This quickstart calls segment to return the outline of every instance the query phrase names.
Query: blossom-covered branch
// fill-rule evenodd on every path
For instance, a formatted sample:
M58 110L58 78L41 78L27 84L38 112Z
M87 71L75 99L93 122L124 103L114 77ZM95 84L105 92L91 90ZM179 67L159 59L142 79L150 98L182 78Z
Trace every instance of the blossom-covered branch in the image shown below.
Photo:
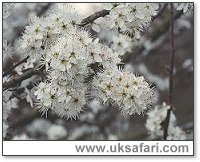
M42 66L46 71L46 76L47 80L43 80L39 85L34 88L33 93L36 98L35 103L38 110L44 114L51 110L59 116L65 118L76 118L81 111L86 103L85 93L87 92L87 87L85 84L85 78L88 74L93 73L90 65L98 63L100 70L91 82L91 95L103 104L116 104L121 110L122 114L127 115L131 115L136 113L140 114L157 101L157 94L147 81L142 77L138 77L125 70L119 69L117 65L121 63L120 53L112 49L107 45L100 43L99 39L94 39L87 30L77 27L78 24L86 25L100 17L108 15L106 18L106 23L112 22L111 28L119 28L124 31L131 29L134 26L135 37L137 37L141 29L148 26L153 16L157 14L159 5L147 3L143 4L114 4L109 4L109 9L102 10L84 19L73 7L67 4L63 4L55 5L48 16L42 18L33 16L23 35L18 42L19 51L22 55L26 54L40 64L35 67ZM34 68L19 76L3 84L5 90L36 74L40 74L40 70ZM108 76L113 73L115 80L113 80ZM137 20L137 25L133 23ZM118 86L120 83L121 87Z
M41 72L43 69L44 68L39 69L33 68L29 70L21 75L19 75L11 80L7 82L6 81L3 85L3 90L5 90L11 87L15 86L20 83L24 80L29 78L34 75L39 74L41 74Z
M14 65L8 69L3 73L3 77L4 77L9 74L18 66L22 64L28 60L29 58L29 56L26 57Z
M35 70L34 68L26 72L22 75L11 80L3 84L3 86L4 90L5 90L15 85L16 84L20 83L24 80L36 74L40 71L41 71L41 69ZM79 25L79 26L83 27L88 24L92 22L97 19L97 18L102 17L108 14L109 14L109 10L103 10L99 11L83 19ZM20 61L12 67L10 68L5 72L4 71L3 77L10 73L14 68L28 60L29 56L27 56L27 57ZM49 7L51 5L48 5L48 9ZM41 13L38 14L41 15Z

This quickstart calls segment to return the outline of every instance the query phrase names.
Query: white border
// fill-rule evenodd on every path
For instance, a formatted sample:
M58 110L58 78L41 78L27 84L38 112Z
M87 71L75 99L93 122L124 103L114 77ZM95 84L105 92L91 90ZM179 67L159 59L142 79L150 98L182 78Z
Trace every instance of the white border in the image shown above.
M132 155L188 155L193 155L193 141L3 141L3 155L94 155ZM104 147L104 151L97 151L97 146L99 149L99 146ZM95 149L92 151L87 151L86 148L91 147ZM81 151L77 151L77 147L81 147L85 149ZM126 149L128 145L129 149ZM153 150L151 149L153 145Z

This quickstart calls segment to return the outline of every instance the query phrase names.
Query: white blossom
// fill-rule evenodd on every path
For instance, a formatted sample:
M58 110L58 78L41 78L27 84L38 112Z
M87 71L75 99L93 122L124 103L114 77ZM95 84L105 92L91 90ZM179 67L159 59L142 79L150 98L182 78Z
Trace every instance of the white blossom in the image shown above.
M108 28L116 30L119 30L123 32L129 32L133 34L133 37L138 38L140 37L140 32L142 29L147 27L151 21L152 17L153 16L154 16L158 13L159 5L156 3L124 3L116 4L110 3L106 3L103 5L104 9L110 10L110 11L109 15L105 16L104 21L104 23ZM98 23L97 21L94 22Z
M135 39L134 41L129 37L125 35L121 34L117 35L113 35L112 38L111 48L115 51L117 51L120 55L124 55L127 52L131 52L131 48L133 47Z
M150 110L147 114L147 116L146 125L145 125L149 132L151 136L151 138L162 138L163 136L163 123L166 118L167 114L167 112L170 108L170 107L168 104L167 106L165 102L161 105L156 105L154 109ZM176 122L176 118L173 112L171 110L170 114L170 118L169 123L167 140L184 140L185 138L185 132L184 132L177 126Z
M125 70L121 70L117 68L114 68L110 69L106 69L95 78L93 83L94 91L94 96L98 96L99 99L104 103L114 102L118 105L124 115L131 115L135 113L141 114L142 112L148 108L148 107L156 102L156 97L157 97L156 93L145 80L144 77L138 77L133 74L130 72Z
M168 133L167 140L186 140L186 133L181 129L179 128L181 127L170 125L169 124Z
M125 115L142 112L149 106L155 102L155 95L154 91L144 79L143 77L137 77L131 73L119 70L116 70L116 65L120 63L121 61L120 55L122 55L131 48L128 42L130 40L128 37L120 35L119 39L113 39L113 50L108 46L101 43L98 38L92 38L88 31L78 26L81 22L83 18L74 8L67 4L59 4L50 10L50 13L45 17L39 17L32 15L29 25L26 28L23 35L18 43L22 53L27 53L34 62L39 62L39 66L44 66L47 74L47 80L40 83L33 90L36 100L36 108L43 114L47 114L49 110L61 117L66 118L76 118L83 108L86 103L85 95L87 90L87 86L85 83L85 77L90 73L96 73L90 66L94 64L98 64L99 69L104 69L104 73L99 73L97 78L91 81L93 88L95 91L94 95L100 97L104 104L109 100L115 101L119 106ZM123 28L127 28L127 16L130 6L123 4L112 4L113 6L110 12L110 17L117 22L121 29ZM99 82L108 71L112 73L115 80L108 77L113 87L113 90L107 89L107 83L102 82L101 87L97 86ZM120 74L124 78L122 86L117 86L121 82L116 82ZM156 9L152 5L151 8L149 6L147 13L153 15L150 11ZM135 79L140 86L136 87L131 79ZM127 86L132 86L134 92L125 87ZM23 68L25 67L29 68L29 65L25 64ZM101 93L105 89L107 94ZM28 95L28 101L31 101ZM120 42L120 38L124 39ZM131 85L125 85L126 83Z

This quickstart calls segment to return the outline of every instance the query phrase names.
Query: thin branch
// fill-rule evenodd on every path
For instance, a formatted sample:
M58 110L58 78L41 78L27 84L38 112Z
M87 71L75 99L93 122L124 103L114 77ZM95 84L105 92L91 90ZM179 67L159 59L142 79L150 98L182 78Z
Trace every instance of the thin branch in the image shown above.
M163 124L164 124L164 126L163 139L166 140L168 135L168 130L170 118L170 116L172 109L173 98L174 86L174 74L175 58L175 47L174 38L175 40L174 35L174 10L173 3L170 3L170 7L171 7L170 12L171 18L170 25L170 29L171 45L170 44L171 52L171 58L170 62L169 77L169 87L168 102L170 106L170 109L167 110L167 115L165 120Z
M4 77L9 74L18 66L25 62L29 59L29 56L27 56L27 57L17 63L8 69L4 72L3 77Z
M29 70L21 75L19 75L15 78L9 81L4 83L3 86L3 90L5 90L11 87L13 87L20 83L24 80L29 78L33 76L33 75L40 74L41 72L44 68L45 67L38 69L34 68Z
M97 12L96 12L93 14L89 16L82 20L81 24L78 25L82 27L92 22L98 18L101 17L103 17L109 14L110 11L108 10L102 10Z

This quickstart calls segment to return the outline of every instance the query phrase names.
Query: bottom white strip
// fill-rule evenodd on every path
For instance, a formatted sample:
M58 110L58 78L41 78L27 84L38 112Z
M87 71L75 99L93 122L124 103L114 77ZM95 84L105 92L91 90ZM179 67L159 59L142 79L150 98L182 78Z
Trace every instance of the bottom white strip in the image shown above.
M3 141L3 155L193 155L193 141Z

